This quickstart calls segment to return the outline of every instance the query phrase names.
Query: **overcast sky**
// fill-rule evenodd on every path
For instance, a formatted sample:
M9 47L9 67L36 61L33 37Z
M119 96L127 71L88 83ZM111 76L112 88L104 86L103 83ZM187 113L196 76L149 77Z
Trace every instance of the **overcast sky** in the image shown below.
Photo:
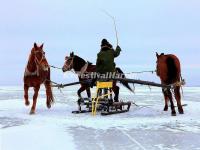
M27 63L27 59L34 42L43 43L47 58L50 64L61 67L64 62L64 57L69 54L72 50L78 55L91 62L95 63L97 54L100 48L100 42L102 38L107 38L116 47L116 39L112 20L101 11L102 9L107 11L115 17L116 21L119 39L119 44L122 49L122 53L116 60L117 66L121 67L125 72L129 72L147 70L155 70L155 65L156 59L155 52L173 53L177 55L180 59L182 67L182 76L186 79L187 85L194 86L200 86L200 22L200 0L153 0L149 1L145 0L136 1L130 0L83 0L58 0L54 1L48 0L1 0L0 11L0 64L1 68L0 81L0 85L22 85L24 69ZM59 82L68 82L72 80L58 70L52 69L52 80ZM137 78L159 82L155 74L148 74L137 75Z

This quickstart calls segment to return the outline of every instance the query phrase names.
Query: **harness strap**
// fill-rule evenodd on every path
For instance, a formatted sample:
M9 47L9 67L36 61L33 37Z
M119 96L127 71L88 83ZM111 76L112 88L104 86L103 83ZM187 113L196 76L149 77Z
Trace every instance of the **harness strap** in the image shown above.
M85 64L80 70L80 74L84 74L86 71L88 67L89 63L88 62L86 63Z

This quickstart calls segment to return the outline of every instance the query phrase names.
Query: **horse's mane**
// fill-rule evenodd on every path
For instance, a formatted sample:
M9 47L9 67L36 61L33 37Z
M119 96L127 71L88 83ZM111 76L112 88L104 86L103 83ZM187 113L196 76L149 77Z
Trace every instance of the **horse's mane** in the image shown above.
M179 75L178 68L177 69L176 64L174 58L169 55L165 55L167 56L166 60L168 71L167 76L168 74L168 83L176 81L176 80Z
M74 63L73 61L74 65L74 70L76 71L80 71L81 68L85 65L86 61L82 58L76 55L74 55L74 61L73 59Z

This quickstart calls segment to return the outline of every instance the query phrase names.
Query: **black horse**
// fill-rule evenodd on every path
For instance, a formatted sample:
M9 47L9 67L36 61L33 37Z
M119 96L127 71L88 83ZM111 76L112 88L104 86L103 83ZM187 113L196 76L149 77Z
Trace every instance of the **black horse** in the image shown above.
M77 92L78 95L81 99L81 92L85 91L86 90L88 98L91 98L91 93L90 91L91 83L81 82L83 81L85 81L89 78L85 76L80 76L81 74L90 73L95 73L96 71L96 65L94 65L91 63L86 61L80 57L76 55L75 56L73 52L69 54L71 55L65 57L65 62L63 67L62 68L63 72L69 71L73 69L75 72L75 73L79 74L79 80L81 83L81 87L80 88ZM116 84L116 81L113 81L113 87L112 89L115 95L114 100L117 101L118 101L119 92L119 88ZM133 91L129 85L128 82L123 81L119 82L125 86L129 91L133 92ZM125 76L120 68L116 68L116 73L122 74L124 79L125 77Z

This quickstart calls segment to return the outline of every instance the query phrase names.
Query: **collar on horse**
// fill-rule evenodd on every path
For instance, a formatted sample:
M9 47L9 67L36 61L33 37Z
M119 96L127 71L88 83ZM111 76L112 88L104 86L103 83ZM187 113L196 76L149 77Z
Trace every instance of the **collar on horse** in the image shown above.
M25 71L24 76L39 76L39 67L40 66L36 65L36 70L33 72L29 71L28 66L25 68Z
M28 69L28 67L25 68L24 76L33 76L37 75L38 77L38 70L37 72L38 68L36 71L32 72L31 73Z

